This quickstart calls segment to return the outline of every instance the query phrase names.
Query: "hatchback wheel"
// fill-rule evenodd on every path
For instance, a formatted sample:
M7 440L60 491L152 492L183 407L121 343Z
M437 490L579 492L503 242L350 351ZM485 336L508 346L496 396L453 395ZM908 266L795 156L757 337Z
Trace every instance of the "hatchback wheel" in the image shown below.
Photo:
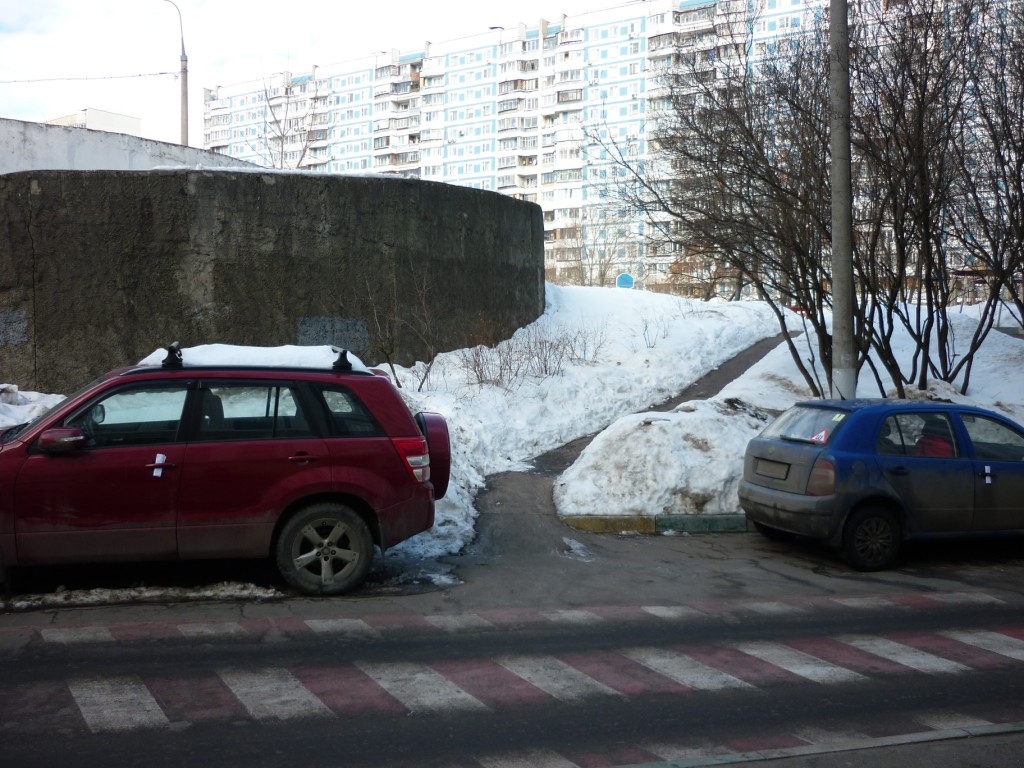
M861 571L872 571L885 569L895 561L900 547L901 539L899 525L894 515L884 508L868 507L854 512L847 521L843 539L843 552L845 560L854 568Z
M359 585L364 579L372 562L373 544L370 532L365 522L355 511L341 504L325 503L311 506L295 514L281 530L276 547L276 564L283 578L293 587L306 594L331 595L344 593Z

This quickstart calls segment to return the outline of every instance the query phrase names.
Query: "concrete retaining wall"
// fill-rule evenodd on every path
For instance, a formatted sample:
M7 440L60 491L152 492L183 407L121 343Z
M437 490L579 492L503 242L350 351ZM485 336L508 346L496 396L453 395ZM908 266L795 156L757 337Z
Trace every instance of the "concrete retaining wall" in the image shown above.
M156 348L176 339L186 346L215 342L260 345L332 343L350 348L370 363L428 360L435 352L501 340L543 313L543 221L540 207L494 193L397 177L345 177L295 173L177 170L145 172L87 171L32 171L0 175L0 379L28 390L67 392L107 369L133 363Z

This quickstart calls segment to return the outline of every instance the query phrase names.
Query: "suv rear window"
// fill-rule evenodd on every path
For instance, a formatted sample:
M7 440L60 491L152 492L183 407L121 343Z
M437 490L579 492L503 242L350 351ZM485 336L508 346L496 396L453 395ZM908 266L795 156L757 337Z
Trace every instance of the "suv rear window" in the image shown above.
M846 411L836 409L802 406L795 406L782 414L762 432L761 437L768 438L776 438L823 445L827 444L848 414Z
M343 437L372 437L384 435L384 431L363 403L351 392L345 389L328 386L322 386L319 390L327 409L332 436Z

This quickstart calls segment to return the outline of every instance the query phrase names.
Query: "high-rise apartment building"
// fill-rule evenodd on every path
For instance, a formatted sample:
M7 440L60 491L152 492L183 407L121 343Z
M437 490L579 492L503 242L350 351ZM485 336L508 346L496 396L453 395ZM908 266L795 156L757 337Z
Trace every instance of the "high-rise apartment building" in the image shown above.
M421 51L378 53L296 74L281 73L206 91L204 144L208 149L268 167L304 169L323 173L397 173L500 192L540 204L545 213L545 268L550 279L609 284L626 272L640 285L656 290L664 284L675 254L650 242L643 221L631 215L615 190L627 180L614 155L646 160L653 112L667 95L658 78L676 63L679 49L689 49L711 61L728 54L736 38L723 35L723 21L749 20L751 44L799 26L806 0L765 0L755 19L748 0L648 0L514 28L493 28L476 35L425 45Z

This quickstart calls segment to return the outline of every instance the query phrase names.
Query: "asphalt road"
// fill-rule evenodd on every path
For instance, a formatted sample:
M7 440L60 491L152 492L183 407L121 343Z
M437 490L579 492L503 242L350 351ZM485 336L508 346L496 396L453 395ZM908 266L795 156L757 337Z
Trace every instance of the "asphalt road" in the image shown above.
M580 446L542 456L533 472L494 476L478 499L478 537L464 554L437 565L385 558L365 588L349 598L73 607L0 615L0 761L18 766L221 765L429 766L522 767L673 766L763 763L794 767L1016 765L1024 748L1024 556L1020 541L921 544L910 548L896 570L875 574L853 573L827 550L807 544L770 542L753 533L651 537L586 534L554 519L550 484ZM141 579L194 584L246 574L256 581L275 582L264 566L225 563L146 570ZM124 567L21 574L15 590L44 588L50 581L140 580L139 568ZM435 568L455 574L457 584L395 583L393 573Z

